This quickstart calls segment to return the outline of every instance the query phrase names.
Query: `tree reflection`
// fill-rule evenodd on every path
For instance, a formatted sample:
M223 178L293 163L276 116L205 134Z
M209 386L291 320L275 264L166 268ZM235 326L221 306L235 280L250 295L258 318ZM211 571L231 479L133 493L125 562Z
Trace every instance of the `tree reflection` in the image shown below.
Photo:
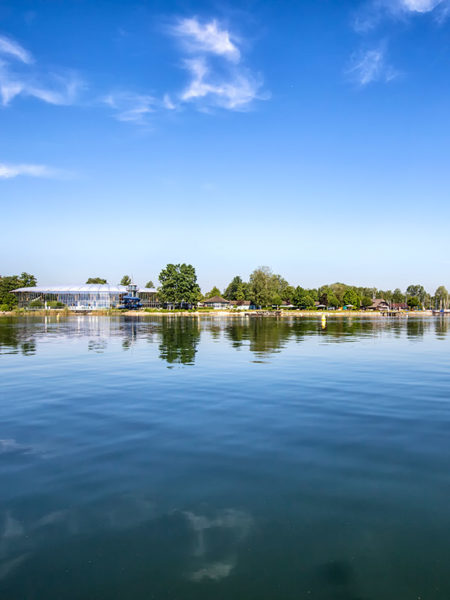
M159 346L160 358L171 364L180 363L186 365L194 365L195 357L200 339L200 328L198 320L193 318L176 318L174 319L162 319L160 330L160 342Z
M9 354L22 352L25 356L35 354L36 350L36 344L33 338L30 337L30 332L26 324L23 326L23 321L20 324L22 325L20 328L18 318L9 317L0 319L0 354Z
M435 329L436 337L441 340L445 339L448 333L449 325L450 320L444 316L440 316L436 318L435 323Z

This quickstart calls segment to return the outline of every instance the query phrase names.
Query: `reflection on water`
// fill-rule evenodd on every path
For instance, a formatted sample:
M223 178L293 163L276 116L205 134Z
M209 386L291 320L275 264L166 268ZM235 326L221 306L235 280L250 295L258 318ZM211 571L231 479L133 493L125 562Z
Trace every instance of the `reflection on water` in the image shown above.
M426 318L414 317L397 319L389 318L355 318L349 317L329 318L324 325L319 319L295 317L269 318L247 318L243 317L216 319L208 319L171 317L124 317L119 319L90 316L59 319L53 317L20 319L16 318L4 318L0 320L0 353L21 353L25 355L31 355L37 352L37 343L50 335L60 337L76 335L87 339L87 350L97 353L105 352L111 339L120 338L123 350L129 350L137 341L144 340L158 344L160 358L170 364L194 365L202 333L217 341L225 339L237 350L247 348L259 359L268 354L282 351L291 340L300 344L305 337L317 336L326 343L339 343L376 336L389 335L400 337L405 334L411 340L422 338L425 334L434 332L438 339L444 339L448 333L450 319L443 317Z
M194 364L195 357L200 339L200 325L198 319L184 319L176 318L172 320L163 320L160 324L158 331L160 358L170 364L179 363L190 365Z
M317 600L447 600L450 596L450 539L450 457L448 437L450 426L450 335L448 318L328 318L325 323L316 318L156 317L0 318L0 600L150 599L223 600L234 598L257 600L313 598Z

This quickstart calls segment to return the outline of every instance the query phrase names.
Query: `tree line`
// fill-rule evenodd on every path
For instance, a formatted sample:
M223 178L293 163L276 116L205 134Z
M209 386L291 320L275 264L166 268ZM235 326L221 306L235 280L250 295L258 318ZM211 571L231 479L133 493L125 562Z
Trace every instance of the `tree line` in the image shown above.
M249 301L256 306L266 307L290 304L301 309L314 309L318 304L330 308L348 306L356 309L372 306L374 299L381 298L390 304L406 304L412 308L447 308L449 304L449 294L445 286L439 286L432 295L420 284L410 284L404 292L399 287L392 290L383 290L373 287L364 287L338 283L324 285L317 288L309 288L291 285L284 277L275 273L267 266L258 267L251 273L248 281L244 281L241 276L236 275L222 292L216 285L203 296L198 282L195 268L189 264L167 264L159 273L158 299L163 303L175 305L193 305L202 300L216 296L235 301ZM9 310L17 306L17 299L11 290L21 287L34 287L37 283L36 276L24 272L20 275L0 276L0 310ZM91 277L86 280L87 284L107 284L107 278ZM133 281L129 275L123 275L120 285L129 285ZM145 287L149 289L155 287L150 279Z

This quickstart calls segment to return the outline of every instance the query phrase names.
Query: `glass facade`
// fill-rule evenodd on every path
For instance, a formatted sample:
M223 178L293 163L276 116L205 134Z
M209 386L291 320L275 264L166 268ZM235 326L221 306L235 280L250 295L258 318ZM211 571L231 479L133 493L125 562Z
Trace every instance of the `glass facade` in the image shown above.
M51 302L58 302L72 310L89 310L115 308L121 305L123 296L128 293L126 286L112 286L105 284L103 285L91 285L66 287L58 289L57 287L38 287L20 288L12 292L18 297L18 304L20 308L40 308L45 307ZM138 294L141 299L141 303L143 307L159 307L156 291L144 288L143 290L138 290Z

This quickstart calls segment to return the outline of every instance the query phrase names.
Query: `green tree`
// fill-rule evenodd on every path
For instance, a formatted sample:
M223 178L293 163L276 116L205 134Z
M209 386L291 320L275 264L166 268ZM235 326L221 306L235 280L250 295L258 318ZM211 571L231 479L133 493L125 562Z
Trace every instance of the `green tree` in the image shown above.
M272 297L276 289L272 271L268 266L261 266L253 271L250 277L250 283L253 302L258 306L267 306L271 303Z
M153 288L155 287L153 281L152 282L151 280L146 283L145 288L150 289L148 288Z
M419 300L419 304L422 305L425 303L428 295L424 287L421 285L416 284L416 285L409 285L406 291L408 296L410 296L417 297Z
M235 300L240 301L246 300L245 288L243 283L242 282L238 284L235 294Z
M293 303L294 298L296 289L293 286L287 285L282 292L282 297L285 302L289 303Z
M411 309L415 309L421 306L421 304L420 299L416 296L409 296L408 299L407 303L408 305Z
M365 308L366 308L372 305L373 303L373 301L371 297L369 296L363 296L361 300L361 306Z
M97 277L90 277L86 282L86 284L107 284L107 280L103 278Z
M357 308L361 307L360 306L360 298L356 292L352 289L347 289L343 296L343 301L342 303L347 305L351 305Z
M126 286L130 285L132 281L130 276L126 275L124 275L121 280L119 285Z
M272 296L271 301L272 305L278 307L283 303L283 300L281 296L278 292L275 292Z
M242 298L237 298L237 294L239 289L243 294L243 282L240 276L235 276L227 287L224 292L224 298L229 300L233 300L244 299Z
M205 299L213 298L215 296L221 296L221 291L215 286L205 295Z
M0 277L0 305L6 310L12 310L18 303L17 297L11 293L13 290L24 287L35 287L37 282L35 276L25 272L23 272L20 276L16 275Z
M299 286L298 286L295 291L293 302L295 305L301 309L307 309L314 308L314 303L315 301L313 296L311 295L309 290L306 290Z
M392 296L392 301L395 303L399 304L404 302L405 300L405 294L398 288L397 288L393 291Z
M436 289L435 294L435 301L439 308L442 309L447 309L448 306L449 294L445 286L440 286Z
M169 264L161 272L159 276L160 287L158 291L158 296L162 302L178 304L185 302L189 304L195 304L200 299L200 289L197 283L197 279L195 269L191 264Z

